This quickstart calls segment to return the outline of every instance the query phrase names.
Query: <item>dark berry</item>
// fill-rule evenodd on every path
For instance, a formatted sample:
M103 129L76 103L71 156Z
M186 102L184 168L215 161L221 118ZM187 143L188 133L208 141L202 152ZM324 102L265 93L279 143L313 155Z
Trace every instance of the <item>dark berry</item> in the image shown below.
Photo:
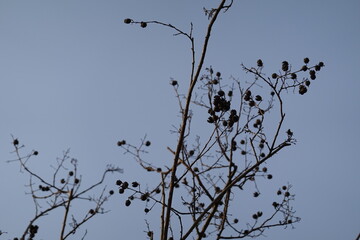
M258 59L257 62L257 66L259 67L263 67L263 61L260 59Z
M126 206L130 206L131 202L130 200L126 200L125 203Z
M308 69L309 68L305 65L303 66L302 66L301 70L303 71L307 71Z
M129 18L125 18L127 19L124 19L124 23L127 24L131 23L133 21Z
M120 141L118 141L117 144L119 146L125 145L126 143L126 141L124 140Z
M282 70L286 72L287 71L289 70L289 63L287 61L283 61L282 64Z
M132 182L132 187L136 187L140 185L139 184L138 182Z
M299 94L303 95L304 94L307 92L307 88L303 85L300 85L299 88Z
M141 200L143 201L147 200L148 196L148 193L143 194L141 196Z
M145 146L150 146L151 144L151 142L150 141L146 141Z
M141 22L140 25L142 28L146 28L147 27L147 23L145 22Z
M309 58L305 57L307 58L304 58L304 63L307 64L309 63Z
M127 187L128 189L129 183L125 181L124 183L123 181L122 188L126 189Z
M214 117L209 117L207 121L209 123L214 123L215 122L213 118Z

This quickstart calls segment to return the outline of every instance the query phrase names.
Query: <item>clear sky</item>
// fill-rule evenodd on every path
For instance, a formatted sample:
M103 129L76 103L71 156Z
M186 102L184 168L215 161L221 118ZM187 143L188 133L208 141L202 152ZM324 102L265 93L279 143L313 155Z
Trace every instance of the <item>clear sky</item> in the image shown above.
M177 102L169 82L172 77L185 87L188 82L190 61L189 45L185 38L172 36L173 31L156 26L142 28L123 24L123 19L128 17L139 20L158 20L170 23L186 31L192 22L199 52L203 34L208 21L202 11L203 6L209 7L217 1L194 0L172 1L158 0L114 1L76 0L50 1L0 0L0 187L1 191L0 210L0 230L7 231L0 239L9 239L21 232L34 211L30 196L25 194L28 177L20 173L17 164L7 164L6 160L12 159L11 134L19 138L29 152L34 148L40 152L34 165L38 172L46 175L63 150L71 148L71 156L79 160L84 182L98 178L107 163L115 164L124 169L123 174L109 178L108 186L112 188L115 179L137 180L143 174L142 180L150 181L129 155L124 155L115 144L120 138L136 143L146 134L152 141L152 160L170 157L165 146L176 146L176 135L169 133L173 125L179 125ZM358 74L360 63L360 0L306 0L300 1L278 0L271 1L247 0L235 0L233 8L219 18L214 28L206 64L222 72L224 77L234 76L246 80L247 76L241 71L240 63L253 67L259 58L263 59L267 73L279 70L281 61L285 60L300 67L305 56L315 63L323 60L326 66L304 96L290 93L285 106L287 115L286 126L293 130L298 141L297 145L279 154L269 166L274 174L274 182L267 182L269 189L290 182L296 194L295 209L302 220L294 230L278 228L266 233L268 239L355 239L360 230L360 160L358 152L360 132L359 119L360 106L359 102L360 82ZM144 239L145 222L141 203L129 209L124 206L124 198L117 195L105 205L112 212L96 218L87 225L88 233L87 239ZM51 239L52 234L59 229L59 218L48 217L38 239ZM151 214L148 219L158 220Z

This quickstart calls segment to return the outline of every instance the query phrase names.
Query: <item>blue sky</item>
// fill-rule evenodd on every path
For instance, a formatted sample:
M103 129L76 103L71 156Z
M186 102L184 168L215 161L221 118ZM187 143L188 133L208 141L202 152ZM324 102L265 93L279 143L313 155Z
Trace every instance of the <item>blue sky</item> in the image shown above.
M50 166L66 149L71 148L71 155L79 160L84 182L100 176L100 170L110 163L125 169L123 174L109 178L109 188L117 177L134 181L142 173L144 181L153 181L153 177L147 177L129 156L123 154L116 146L117 141L124 138L136 144L145 134L152 140L151 159L170 158L165 146L176 146L176 136L170 133L173 125L179 125L177 102L169 82L172 77L185 87L188 82L190 63L189 45L185 38L172 36L172 30L152 25L144 29L122 23L128 17L139 20L158 20L170 23L186 31L192 21L199 53L205 28L208 22L202 11L203 6L210 7L212 1L144 1L106 1L84 0L46 1L0 0L0 179L2 194L0 209L0 229L10 233L0 237L7 240L21 231L33 212L32 200L25 194L27 177L19 172L17 164L9 164L5 161L12 158L11 133L25 144L28 151L36 148L40 153L33 166L41 173L47 174ZM271 189L290 181L296 194L295 208L302 221L292 230L275 229L268 232L267 239L354 239L360 230L360 208L358 139L360 135L359 118L360 105L358 99L360 88L358 69L360 65L360 2L355 0L337 1L304 0L300 2L286 0L266 1L235 1L233 8L220 17L214 28L206 63L223 73L224 78L232 76L246 80L249 76L242 72L240 65L254 66L258 58L264 59L265 72L271 73L279 69L282 61L286 60L299 67L304 57L309 57L312 62L324 61L326 66L304 96L290 93L285 106L287 115L286 126L294 130L298 144L278 155L270 165L275 180L267 185ZM125 208L122 197L116 196L107 205L111 212L95 219L87 225L89 231L87 239L118 238L119 234L129 239L142 239L146 228L141 203L132 208ZM59 231L57 216L46 219L46 228L39 233L40 239L49 239L52 231ZM157 220L156 215L148 218Z

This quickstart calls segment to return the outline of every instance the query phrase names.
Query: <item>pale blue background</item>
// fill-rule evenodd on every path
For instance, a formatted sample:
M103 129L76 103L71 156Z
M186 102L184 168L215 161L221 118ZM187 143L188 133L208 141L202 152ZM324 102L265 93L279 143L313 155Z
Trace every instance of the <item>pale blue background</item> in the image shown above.
M0 229L9 233L0 239L9 239L21 232L34 210L30 197L24 194L28 176L20 174L18 166L4 162L12 157L11 134L19 138L29 152L36 148L40 153L33 166L41 173L47 174L49 167L70 146L72 155L80 160L80 168L85 182L98 178L107 163L114 163L125 170L120 178L133 181L143 174L129 156L124 156L116 146L116 141L124 138L135 143L146 134L153 141L152 163L160 158L171 159L165 146L176 146L176 136L169 133L173 126L179 123L177 103L169 81L170 77L177 79L182 86L186 86L189 74L190 58L189 45L185 38L172 36L172 31L154 25L144 29L123 24L123 19L129 17L140 20L158 20L171 23L187 31L192 21L199 48L207 21L202 11L203 6L211 7L214 1L149 1L145 0L129 1L102 1L88 0L40 1L0 0L0 182L1 186ZM309 57L313 62L324 61L326 65L306 95L291 94L286 106L287 119L286 126L294 130L298 144L278 155L269 166L275 179L266 186L272 189L289 181L293 185L296 196L295 209L302 220L294 230L278 228L267 232L267 239L355 239L360 230L359 149L360 128L359 124L360 8L360 0L307 0L299 1L283 0L265 1L235 1L233 8L219 19L215 26L206 63L221 71L225 77L233 76L246 79L239 64L255 65L257 59L262 58L265 63L265 71L269 73L278 69L283 59L300 66L304 57ZM132 208L124 208L124 198L117 195L106 206L112 212L96 218L87 225L88 233L87 239L145 239L145 227L142 204L134 203ZM46 224L40 226L39 239L51 239L51 233L59 232L60 216L46 218ZM155 214L148 217L156 231L158 219ZM110 187L118 176L114 176L107 182ZM143 177L144 182L153 179Z

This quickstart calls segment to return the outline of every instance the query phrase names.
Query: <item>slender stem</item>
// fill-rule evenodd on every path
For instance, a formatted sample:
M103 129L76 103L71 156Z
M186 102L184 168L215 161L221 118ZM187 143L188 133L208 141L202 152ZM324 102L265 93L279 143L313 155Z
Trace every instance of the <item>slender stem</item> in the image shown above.
M70 204L73 198L73 190L72 188L69 194L69 198L67 204L66 203L65 213L62 226L60 237L60 240L63 240L64 239L64 235L67 219L70 207Z
M216 10L209 24L205 38L203 48L198 66L194 76L190 83L190 86L188 92L186 101L186 105L183 113L182 122L177 147L175 153L173 164L171 177L169 189L168 202L166 212L165 225L163 229L162 236L161 240L167 240L170 221L174 190L175 185L176 173L180 152L183 146L184 137L187 123L189 115L189 112L192 95L193 90L200 75L205 58L210 37L212 28L216 20L219 13L225 4L226 0L222 0L220 4Z

